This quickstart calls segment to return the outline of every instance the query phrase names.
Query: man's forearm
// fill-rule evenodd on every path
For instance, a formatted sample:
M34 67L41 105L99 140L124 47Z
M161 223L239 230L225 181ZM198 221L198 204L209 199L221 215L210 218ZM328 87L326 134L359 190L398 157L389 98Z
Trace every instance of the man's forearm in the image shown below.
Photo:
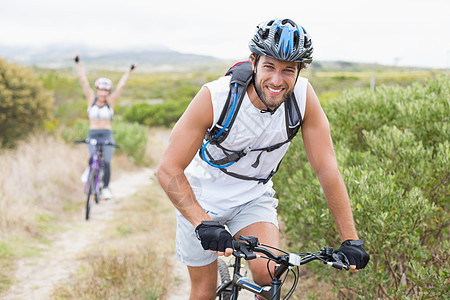
M196 199L195 195L186 177L183 172L170 173L159 168L157 176L160 184L177 210L194 226L200 224L202 220L209 220L210 218L202 208Z
M319 180L323 189L328 206L337 226L342 242L349 239L356 240L358 237L354 223L353 215L344 181L339 173L329 173L327 174L322 174L319 178Z

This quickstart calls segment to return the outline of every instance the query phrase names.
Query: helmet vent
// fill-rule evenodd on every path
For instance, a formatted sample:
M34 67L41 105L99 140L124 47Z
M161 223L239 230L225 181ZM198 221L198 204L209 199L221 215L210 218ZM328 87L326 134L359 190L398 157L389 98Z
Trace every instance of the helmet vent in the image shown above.
M259 29L259 32L258 32L262 39L264 40L268 38L270 30L268 29L262 30L264 29Z
M300 39L298 31L295 31L294 33L293 42L294 46L292 47L297 48L299 45L299 41Z
M275 33L274 38L275 43L276 43L278 44L280 39L281 33L281 29L278 28Z

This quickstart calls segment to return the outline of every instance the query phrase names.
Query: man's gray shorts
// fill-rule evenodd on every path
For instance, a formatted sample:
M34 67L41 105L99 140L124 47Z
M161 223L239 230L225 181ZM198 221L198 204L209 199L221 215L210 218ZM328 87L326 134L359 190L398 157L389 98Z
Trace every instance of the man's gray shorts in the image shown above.
M210 211L206 211L211 218L227 226L232 236L233 236L242 229L254 223L261 222L266 222L273 223L278 229L277 213L276 208L278 204L278 200L273 197L275 192L271 189L261 197L219 214ZM197 239L194 226L189 222L177 211L176 249L176 258L188 266L194 267L205 266L216 260L218 255L208 250L204 250L201 245L200 240Z

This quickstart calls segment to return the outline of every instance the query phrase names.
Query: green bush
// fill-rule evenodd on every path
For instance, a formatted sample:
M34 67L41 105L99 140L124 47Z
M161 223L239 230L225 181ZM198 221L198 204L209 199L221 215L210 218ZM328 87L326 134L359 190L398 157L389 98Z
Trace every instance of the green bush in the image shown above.
M371 255L371 260L366 269L358 274L341 273L311 264L311 268L335 285L343 294L362 299L391 298L398 299L424 298L441 299L448 295L449 253L448 229L449 225L449 197L448 190L450 145L449 140L449 107L450 83L447 76L441 76L421 84L414 84L408 87L380 87L374 92L363 90L348 91L334 101L330 100L324 108L330 121L337 159L350 196L355 220L360 237L366 241L365 248ZM294 248L301 244L305 249L313 249L325 245L340 245L340 240L316 176L308 163L301 141L297 138L293 142L279 173L275 177L275 185L281 201L280 213L286 224L288 233Z
M162 126L169 127L173 126L183 113L187 107L189 103L188 101L168 101L163 103L151 105L152 104L142 103L136 104L129 108L124 114L124 120L131 122L136 122L144 125L151 126Z
M148 162L145 156L146 152L147 138L147 127L134 123L123 122L120 118L116 118L112 124L115 142L121 147L116 150L119 153L124 153L128 156L133 158L134 162L138 165L144 165ZM88 121L79 119L75 123L72 127L67 127L62 130L61 135L65 141L71 143L78 139L83 139L87 138L89 127Z
M146 152L146 147L148 138L147 131L147 127L141 125L137 123L131 123L125 122L121 120L115 120L113 123L113 129L115 141L128 156L132 157L137 165L143 165L149 162L145 156Z
M165 96L166 101L160 104L137 103L127 109L124 115L124 120L131 122L137 122L144 125L151 126L159 126L172 127L183 113L200 88L195 84L190 84L177 80L172 83L173 85L170 90Z
M0 147L13 147L19 139L24 138L35 130L42 128L51 117L53 100L45 90L34 78L31 70L13 63L9 64L4 60L0 58Z

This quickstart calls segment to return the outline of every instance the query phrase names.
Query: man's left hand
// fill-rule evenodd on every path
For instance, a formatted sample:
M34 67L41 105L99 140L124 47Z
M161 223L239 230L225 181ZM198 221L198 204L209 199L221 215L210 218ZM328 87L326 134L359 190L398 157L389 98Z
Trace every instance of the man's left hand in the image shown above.
M350 265L351 269L356 270L362 269L366 266L370 259L370 255L366 252L362 246L364 242L361 240L346 240L340 245L342 246L333 252L344 255L347 261L345 262Z

